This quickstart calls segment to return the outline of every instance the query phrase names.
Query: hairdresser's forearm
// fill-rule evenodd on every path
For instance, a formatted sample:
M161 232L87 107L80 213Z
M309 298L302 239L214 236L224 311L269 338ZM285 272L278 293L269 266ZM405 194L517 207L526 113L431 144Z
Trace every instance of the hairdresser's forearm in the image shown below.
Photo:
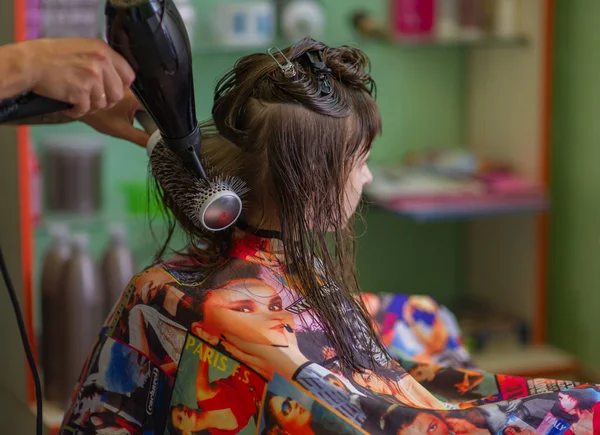
M12 97L28 90L32 87L35 79L34 72L29 64L29 57L27 51L23 49L22 43L17 43L0 46L0 99Z

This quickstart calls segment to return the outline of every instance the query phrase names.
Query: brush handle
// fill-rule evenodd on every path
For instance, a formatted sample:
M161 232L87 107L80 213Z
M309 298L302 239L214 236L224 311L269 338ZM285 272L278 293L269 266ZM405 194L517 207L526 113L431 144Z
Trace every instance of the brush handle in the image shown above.
M158 127L152 118L147 112L143 111L139 111L135 113L135 118L146 132L151 135L158 129Z
M26 92L16 97L5 99L0 101L0 123L5 123L18 121L33 117L54 113L72 108L71 104L38 95L32 92Z

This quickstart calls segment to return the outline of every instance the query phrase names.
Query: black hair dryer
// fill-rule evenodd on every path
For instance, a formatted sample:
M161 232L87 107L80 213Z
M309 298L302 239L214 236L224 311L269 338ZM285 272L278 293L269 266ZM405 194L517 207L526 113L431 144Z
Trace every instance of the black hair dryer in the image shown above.
M198 158L201 136L196 115L190 42L184 23L176 7L171 0L106 0L106 37L109 45L129 62L136 75L132 90L156 124L166 145L174 152L201 178L207 178Z

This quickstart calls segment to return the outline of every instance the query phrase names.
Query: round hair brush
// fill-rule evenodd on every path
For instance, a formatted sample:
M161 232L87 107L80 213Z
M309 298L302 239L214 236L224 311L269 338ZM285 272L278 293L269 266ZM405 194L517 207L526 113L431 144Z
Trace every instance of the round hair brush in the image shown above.
M220 177L212 171L206 171L200 159L201 133L196 116L190 42L183 20L172 0L108 0L106 6L106 32L108 44L128 61L137 76L131 88L154 122L160 134L160 139L172 154L180 159L178 166L176 161L161 166L162 170L157 170L155 177L163 189L198 227L210 231L219 231L229 227L239 218L243 206L240 198L245 192L244 181L229 177ZM182 196L175 186L184 184L171 182L178 177L184 177L192 188L186 190L186 194ZM188 179L188 173L181 170L181 161L194 177ZM165 174L165 168L170 168L174 173ZM151 160L158 165L154 155Z
M197 227L215 231L228 227L232 222L229 214L220 212L222 210L241 209L241 202L238 197L246 194L248 190L243 181L235 177L222 177L211 174L209 169L207 179L199 178L187 167L182 169L180 159L157 135L153 135L148 147L148 152L150 159L151 173L158 182L169 199L173 201L181 212ZM237 195L233 196L228 192L235 191ZM219 207L215 206L215 201L218 201Z

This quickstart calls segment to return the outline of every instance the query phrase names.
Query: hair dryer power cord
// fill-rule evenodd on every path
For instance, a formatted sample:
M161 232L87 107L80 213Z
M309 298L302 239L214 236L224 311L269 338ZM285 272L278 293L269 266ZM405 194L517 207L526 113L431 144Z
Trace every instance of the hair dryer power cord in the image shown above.
M22 314L13 284L9 274L1 247L0 248L0 267L4 281L7 287L9 294L17 320L22 342L33 378L35 387L37 415L36 418L36 435L43 435L42 400L42 389L40 379L35 362L30 344L28 339Z

